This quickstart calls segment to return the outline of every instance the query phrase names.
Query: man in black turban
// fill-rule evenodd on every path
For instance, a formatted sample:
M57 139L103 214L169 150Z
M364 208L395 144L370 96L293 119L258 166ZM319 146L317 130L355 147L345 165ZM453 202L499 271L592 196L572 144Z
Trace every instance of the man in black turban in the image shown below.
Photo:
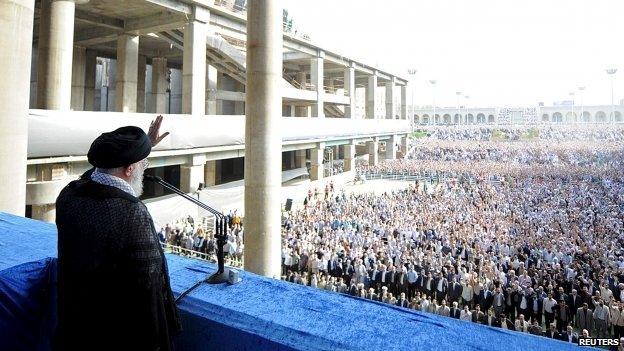
M163 116L159 116L151 125L148 136L141 128L129 126L99 136L92 144L88 153L88 160L95 167L62 189L56 203L58 236L58 323L56 345L59 350L172 350L172 337L181 329L170 286L166 262L150 215L144 204L139 200L142 190L143 173L148 166L147 159L152 147L169 134L158 135Z

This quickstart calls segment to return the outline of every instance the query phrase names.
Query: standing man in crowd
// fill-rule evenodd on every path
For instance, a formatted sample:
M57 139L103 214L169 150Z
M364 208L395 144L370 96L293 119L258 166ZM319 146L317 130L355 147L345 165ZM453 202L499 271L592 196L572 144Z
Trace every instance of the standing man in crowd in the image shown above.
M169 134L159 135L162 115L152 122L148 134L138 127L128 126L101 135L93 141L88 152L88 161L94 167L64 188L57 199L58 257L58 326L56 341L58 350L111 350L116 349L171 350L174 335L180 331L180 325L170 286L166 261L148 210L140 200L144 172L149 165L147 158L153 147Z

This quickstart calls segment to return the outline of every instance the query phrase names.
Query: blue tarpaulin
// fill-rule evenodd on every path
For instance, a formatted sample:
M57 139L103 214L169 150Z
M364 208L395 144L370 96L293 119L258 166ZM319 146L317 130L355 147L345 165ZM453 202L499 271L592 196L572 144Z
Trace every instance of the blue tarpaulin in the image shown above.
M498 350L502 351L523 350L573 350L581 348L573 344L485 326L315 289L241 272L242 283L234 285L202 285L182 300L179 306L184 330L176 339L176 349L181 350L396 350ZM23 350L44 349L51 332L54 317L53 302L54 260L48 259L56 253L56 233L55 226L0 213L0 348L11 345L11 350ZM215 270L214 265L192 259L167 255L173 293L178 295Z

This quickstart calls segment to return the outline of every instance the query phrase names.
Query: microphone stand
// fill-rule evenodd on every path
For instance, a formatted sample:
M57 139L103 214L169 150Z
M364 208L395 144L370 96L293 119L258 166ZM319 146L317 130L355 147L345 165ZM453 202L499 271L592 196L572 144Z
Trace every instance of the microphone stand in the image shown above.
M174 186L166 182L160 177L145 174L143 179L159 184L163 187L170 190L180 196L202 208L215 216L215 237L217 241L217 258L218 270L204 281L211 284L223 283L228 281L229 274L229 270L224 267L224 246L226 242L228 221L227 217L219 211L217 211L206 204L190 196ZM180 296L178 299L182 297L195 288L200 285L200 282Z

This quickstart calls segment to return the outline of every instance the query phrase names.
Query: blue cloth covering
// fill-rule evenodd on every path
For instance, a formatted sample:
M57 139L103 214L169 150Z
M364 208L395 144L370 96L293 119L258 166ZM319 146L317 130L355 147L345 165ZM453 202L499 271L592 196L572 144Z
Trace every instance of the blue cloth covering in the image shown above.
M183 299L179 305L184 331L175 341L178 350L404 350L570 350L581 349L576 345L475 324L314 289L271 279L240 271L242 282L235 285L202 285ZM41 345L40 337L48 337L50 304L45 301L50 295L36 293L49 287L53 276L53 261L45 258L54 255L56 248L56 233L53 225L23 219L0 213L0 269L11 268L0 272L0 340L13 342L11 350L33 350L32 345ZM176 296L216 270L214 265L173 255L167 255L172 287ZM18 332L5 333L8 323L15 323ZM19 264L37 259L41 261L13 267Z
M53 288L56 281L56 258L46 258L42 260L22 264L0 271L0 338L1 342L0 349L9 350L50 350L51 333L54 329L56 292Z

